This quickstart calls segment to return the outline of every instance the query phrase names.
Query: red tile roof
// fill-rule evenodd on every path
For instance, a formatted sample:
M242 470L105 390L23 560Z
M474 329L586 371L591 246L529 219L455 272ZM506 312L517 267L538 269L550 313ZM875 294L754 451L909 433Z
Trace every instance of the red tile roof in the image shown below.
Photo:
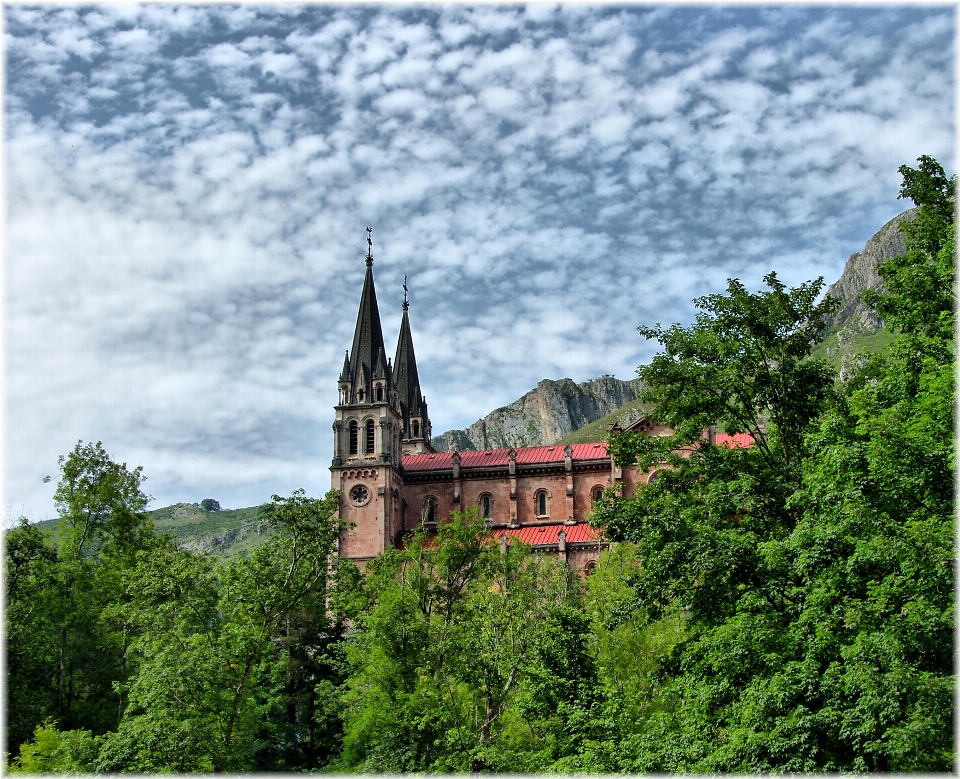
M503 528L490 530L487 537L490 543L499 543L501 535L506 534L508 539L508 543L516 539L533 547L540 546L557 546L559 542L558 534L561 530L565 532L567 543L595 543L599 540L600 532L590 527L588 523L582 522L574 525L556 524L536 526L523 526L519 528ZM437 549L436 539L437 535L435 531L430 531L425 544L425 549ZM406 537L403 537L397 545L398 549L404 550Z
M439 452L434 454L405 455L402 460L404 469L408 471L422 471L451 469L453 464L452 452ZM555 445L553 446L525 447L516 448L516 460L518 464L552 463L563 463L565 446ZM508 465L508 449L493 449L491 450L465 451L460 453L461 469ZM605 442L572 444L572 459L575 461L604 459L608 458Z
M599 536L597 531L593 529L586 522L573 525L558 524L554 525L528 526L492 530L491 533L495 540L499 541L501 535L506 534L509 542L515 538L524 543L534 546L558 544L558 535L560 531L565 532L567 543L597 542Z
M715 435L715 443L729 448L749 448L753 446L754 442L754 438L748 433L729 434L723 433Z

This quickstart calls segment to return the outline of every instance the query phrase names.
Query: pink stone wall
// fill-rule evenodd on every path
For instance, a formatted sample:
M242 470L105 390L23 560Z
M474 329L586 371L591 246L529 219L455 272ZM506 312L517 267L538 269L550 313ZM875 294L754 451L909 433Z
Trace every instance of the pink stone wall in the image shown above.
M402 492L407 503L406 530L420 523L421 512L427 495L437 499L437 522L447 522L452 511L465 511L471 507L479 509L480 497L484 494L491 495L491 519L494 524L506 524L510 522L510 480L507 474L490 478L467 478L465 473L460 480L461 501L458 505L453 502L454 482L448 477L439 477L434 481L407 484ZM544 520L564 522L568 517L566 486L565 472L526 474L521 472L517 476L516 503L517 521L522 525ZM611 483L610 471L598 471L579 472L575 470L573 474L574 497L574 517L578 522L587 519L593 504L592 493L595 487L607 488ZM535 495L541 489L546 489L548 516L537 517Z

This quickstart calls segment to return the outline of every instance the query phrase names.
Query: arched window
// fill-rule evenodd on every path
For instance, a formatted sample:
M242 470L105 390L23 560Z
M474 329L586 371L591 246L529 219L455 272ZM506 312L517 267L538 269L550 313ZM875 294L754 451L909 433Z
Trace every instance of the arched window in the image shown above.
M375 427L374 420L370 419L366 421L365 430L365 454L373 454L375 450Z
M364 390L359 388L358 393L358 400L363 403L364 397Z
M423 521L428 524L434 524L436 521L436 503L434 497L427 497L424 502Z
M376 389L376 397L378 402L382 402L383 400L383 387L379 385Z
M541 517L547 516L547 494L545 490L539 490L535 496L535 507L537 515Z
M420 433L420 426L419 422L415 421L413 423L413 438L419 437Z
M603 497L603 487L599 486L595 486L592 491L592 499L594 503L601 501Z
M652 473L648 478L647 483L650 484L654 482L659 476L660 472L661 471L657 470Z
M491 516L491 498L490 494L483 494L480 498L479 504L480 516L484 519L489 519Z
M584 567L584 573L587 577L592 574L596 566L596 561L588 561Z
M358 454L358 443L359 439L358 422L355 420L351 420L349 424L349 454L354 455Z

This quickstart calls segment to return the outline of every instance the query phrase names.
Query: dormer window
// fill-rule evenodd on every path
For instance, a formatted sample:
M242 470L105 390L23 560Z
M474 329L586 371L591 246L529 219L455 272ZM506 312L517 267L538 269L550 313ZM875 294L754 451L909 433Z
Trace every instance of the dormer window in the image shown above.
M363 402L364 398L364 390L359 388L358 393L358 400L359 402Z
M358 422L355 419L349 422L349 454L354 455L358 454L359 430Z
M420 423L414 420L413 425L413 437L416 438L420 436Z
M377 402L382 402L384 398L384 391L382 386L378 386L376 389L376 396Z

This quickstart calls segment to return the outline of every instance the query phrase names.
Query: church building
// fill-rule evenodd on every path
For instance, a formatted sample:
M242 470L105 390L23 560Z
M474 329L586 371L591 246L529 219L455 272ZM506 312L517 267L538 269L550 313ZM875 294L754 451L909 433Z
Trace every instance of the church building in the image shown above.
M636 468L617 468L603 442L557 446L544 446L457 452L435 452L431 444L431 421L418 376L406 289L394 360L387 359L374 285L372 243L368 227L366 269L354 337L339 379L339 402L335 409L332 473L332 488L340 494L340 517L353 525L340 539L340 555L361 565L402 540L404 534L421 525L431 530L450 520L451 513L475 507L498 544L508 544L515 540L530 544L533 550L561 557L574 569L588 574L605 543L588 523L591 508L608 487L617 486L619 494L630 494L638 484L649 482L657 473L638 473ZM643 419L638 425L651 435L669 430Z

